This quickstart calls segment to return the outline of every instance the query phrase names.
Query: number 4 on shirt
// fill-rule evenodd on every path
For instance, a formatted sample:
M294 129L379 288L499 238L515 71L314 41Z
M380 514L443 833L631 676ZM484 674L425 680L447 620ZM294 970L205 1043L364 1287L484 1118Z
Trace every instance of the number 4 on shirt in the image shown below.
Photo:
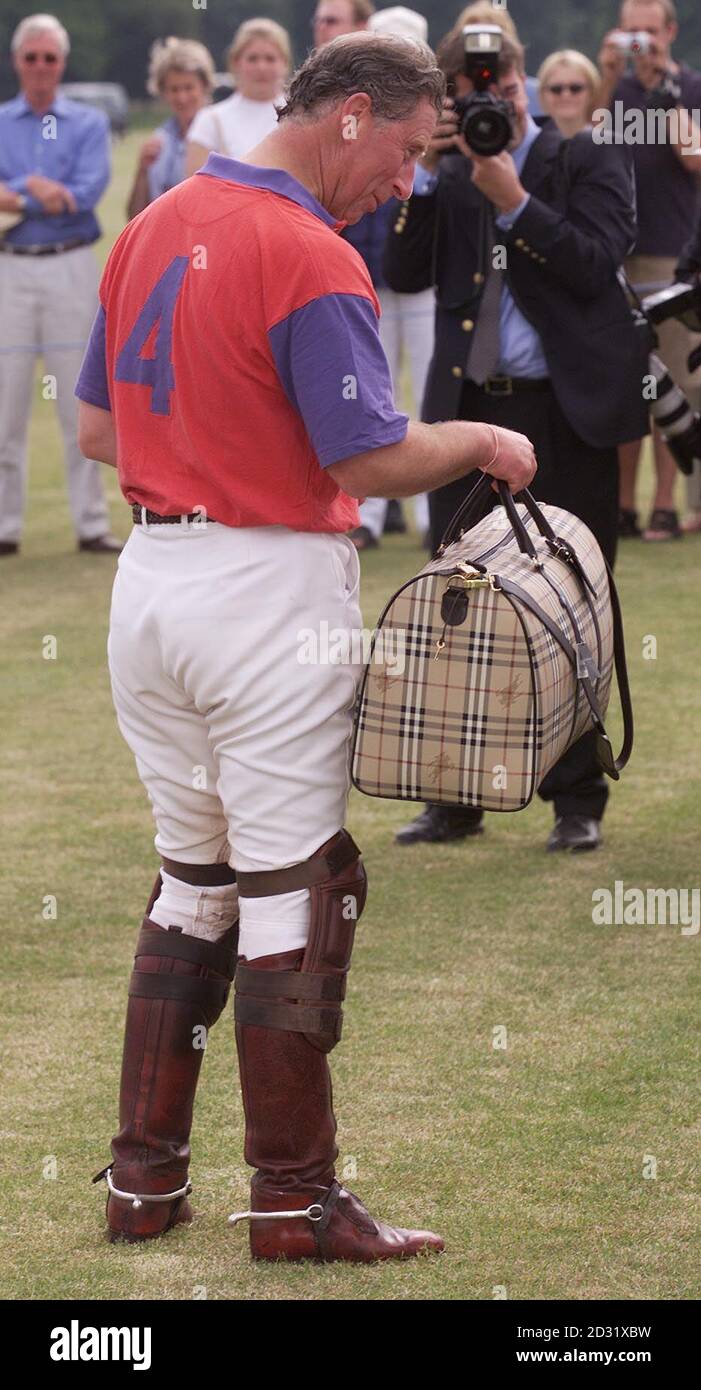
M126 341L117 358L115 372L115 381L152 387L150 412L162 415L170 415L170 393L176 388L171 353L172 328L175 306L189 262L187 255L174 258L159 279L146 300ZM158 325L153 358L141 356L145 345L156 324Z

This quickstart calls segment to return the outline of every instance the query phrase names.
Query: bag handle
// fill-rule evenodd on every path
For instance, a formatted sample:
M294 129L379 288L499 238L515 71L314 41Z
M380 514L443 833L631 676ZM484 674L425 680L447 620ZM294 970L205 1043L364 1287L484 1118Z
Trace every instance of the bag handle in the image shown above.
M467 529L492 493L492 485L496 480L500 499L505 508L520 550L534 561L537 556L531 540L516 509L513 496L507 484L502 480L497 480L484 473L465 498L447 527L438 550L439 555ZM549 527L546 520L540 513L542 526ZM536 505L531 497L531 504L535 509Z

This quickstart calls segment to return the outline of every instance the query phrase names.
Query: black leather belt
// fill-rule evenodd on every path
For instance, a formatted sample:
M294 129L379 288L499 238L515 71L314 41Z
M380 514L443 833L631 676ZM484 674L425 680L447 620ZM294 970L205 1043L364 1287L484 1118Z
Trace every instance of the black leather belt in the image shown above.
M492 396L508 396L524 392L543 392L552 388L550 378L514 378L506 376L495 376L489 378L481 385L468 379L465 384Z
M14 244L0 239L0 252L13 255L26 256L41 256L57 254L91 244L91 241L81 238L75 238L64 242L48 244L32 244L28 245Z
M214 518L207 516L202 512L196 512L188 514L161 515L137 504L132 504L132 515L135 524L153 525L166 524L184 524L183 517L186 523L198 522L202 527L207 521L214 522Z

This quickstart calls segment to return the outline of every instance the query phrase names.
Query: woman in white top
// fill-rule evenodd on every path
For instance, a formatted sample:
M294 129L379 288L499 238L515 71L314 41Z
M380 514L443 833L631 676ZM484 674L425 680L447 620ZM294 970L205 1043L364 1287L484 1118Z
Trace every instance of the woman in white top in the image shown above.
M237 30L227 55L228 63L236 84L236 91L232 96L200 111L188 131L187 175L192 174L202 166L211 150L235 158L240 158L257 145L277 125L277 105L281 104L284 84L291 65L291 44L286 30L274 21L263 18L245 21Z

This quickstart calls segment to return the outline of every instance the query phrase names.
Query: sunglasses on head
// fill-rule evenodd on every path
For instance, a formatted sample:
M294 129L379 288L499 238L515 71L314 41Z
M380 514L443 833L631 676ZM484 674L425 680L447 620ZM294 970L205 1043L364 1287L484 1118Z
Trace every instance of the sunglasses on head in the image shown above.
M30 64L34 64L40 59L49 64L54 64L58 62L58 55L54 53L39 53L32 51L22 55L22 61Z
M580 95L585 89L587 84L574 82L572 83L559 83L550 85L547 89L553 95L559 96L564 93L568 93L572 95Z

